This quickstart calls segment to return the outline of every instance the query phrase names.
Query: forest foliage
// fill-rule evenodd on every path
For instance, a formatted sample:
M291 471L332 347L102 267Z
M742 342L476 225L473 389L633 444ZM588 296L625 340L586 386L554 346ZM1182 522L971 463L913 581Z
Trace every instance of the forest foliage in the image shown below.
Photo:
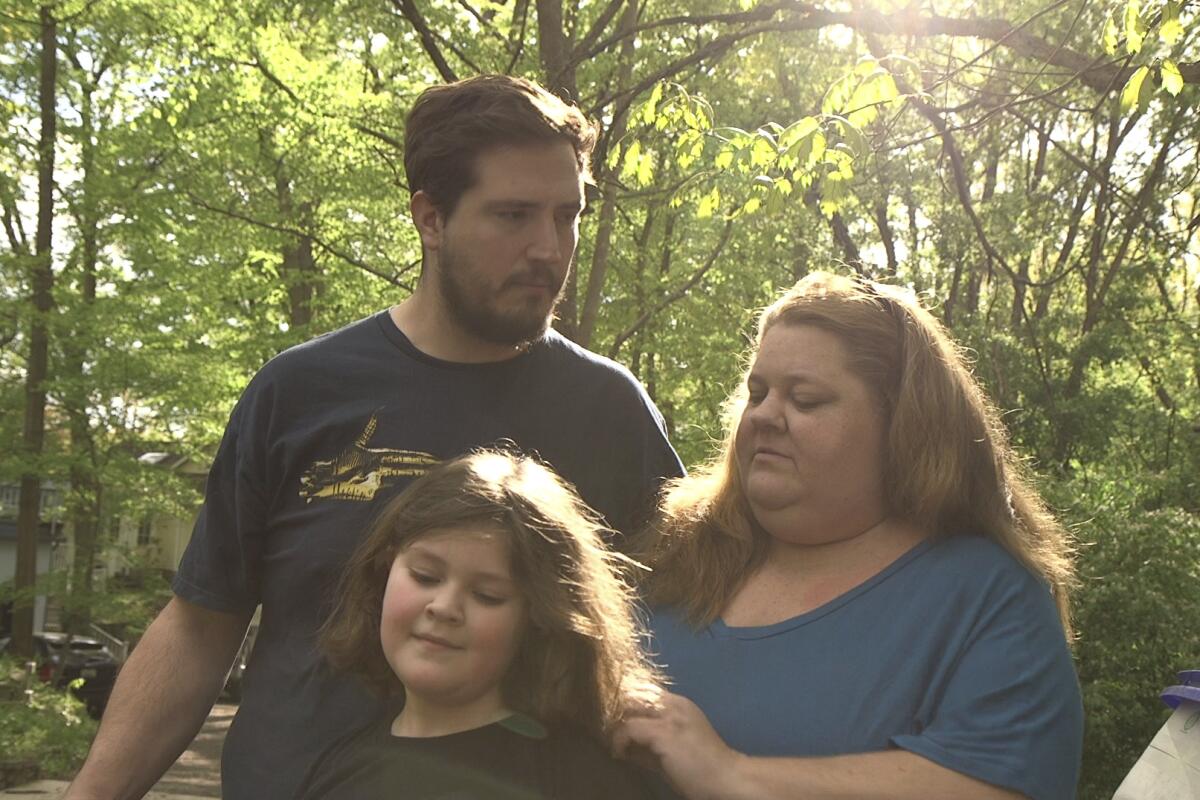
M1164 717L1155 695L1181 669L1200 666L1200 203L1200 28L1195 0L1018 0L938 3L717 0L237 0L0 0L0 434L0 485L70 485L66 513L76 540L66 605L73 626L90 619L93 565L118 518L196 506L196 490L137 461L150 449L209 459L232 405L251 374L276 352L401 300L415 283L420 258L400 162L404 112L425 85L484 72L520 73L576 100L602 127L580 249L557 326L570 338L626 364L650 389L686 462L703 460L720 431L721 403L738 376L755 309L810 269L839 268L909 287L927 301L967 350L1023 453L1079 539L1078 665L1090 715L1082 797L1107 797Z

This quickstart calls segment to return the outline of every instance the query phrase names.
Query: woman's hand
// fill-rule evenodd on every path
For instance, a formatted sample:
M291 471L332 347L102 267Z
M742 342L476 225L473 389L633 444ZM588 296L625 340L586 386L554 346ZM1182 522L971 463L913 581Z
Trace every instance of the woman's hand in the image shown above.
M688 698L667 692L655 704L631 708L614 736L614 746L618 755L626 755L641 748L651 754L676 789L690 800L704 800L729 796L723 786L733 778L735 765L742 759L741 754L729 748L715 731L702 711Z

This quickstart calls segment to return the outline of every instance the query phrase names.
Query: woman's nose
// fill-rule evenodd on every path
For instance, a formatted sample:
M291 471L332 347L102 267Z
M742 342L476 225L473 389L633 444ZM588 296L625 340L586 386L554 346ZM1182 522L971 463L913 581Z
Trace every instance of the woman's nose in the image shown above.
M784 427L785 423L782 411L782 406L773 393L768 393L756 404L748 404L746 415L755 426L762 427Z

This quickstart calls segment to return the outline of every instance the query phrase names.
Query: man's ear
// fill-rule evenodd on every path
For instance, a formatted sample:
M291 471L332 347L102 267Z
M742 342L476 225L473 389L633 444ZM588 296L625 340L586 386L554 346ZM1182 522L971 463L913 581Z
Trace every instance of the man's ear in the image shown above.
M423 191L419 191L412 195L410 202L410 209L411 215L425 249L435 251L439 249L443 234L445 219L441 212L435 205L429 195Z

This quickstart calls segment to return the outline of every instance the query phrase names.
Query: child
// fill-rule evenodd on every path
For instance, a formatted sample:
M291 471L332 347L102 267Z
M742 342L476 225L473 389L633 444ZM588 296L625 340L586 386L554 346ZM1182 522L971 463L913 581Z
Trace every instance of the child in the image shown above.
M602 526L580 498L551 471L530 458L486 450L435 466L387 505L347 565L332 614L322 631L321 644L334 667L356 672L386 698L403 702L375 723L334 745L314 764L298 795L308 800L350 798L641 798L662 792L647 774L608 755L607 739L624 706L656 697L660 677L640 651L642 628L634 616L631 595L601 537Z

